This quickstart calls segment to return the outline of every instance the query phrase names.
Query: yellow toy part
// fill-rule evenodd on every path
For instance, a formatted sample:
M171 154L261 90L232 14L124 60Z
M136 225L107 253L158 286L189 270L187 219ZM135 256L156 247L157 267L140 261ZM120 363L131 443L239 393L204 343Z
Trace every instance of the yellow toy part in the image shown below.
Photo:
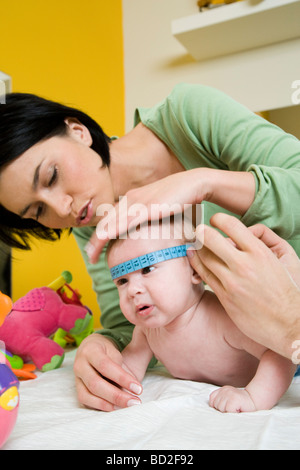
M244 1L242 0L198 0L198 2L197 3L200 8L204 7L208 7L212 5L216 5L229 4L240 1Z
M7 411L11 411L16 408L19 402L19 397L18 388L14 386L13 386L1 395L0 400L0 407Z
M68 271L63 271L60 277L59 277L47 286L50 288L55 291L57 291L61 289L66 283L69 284L72 282L72 274Z

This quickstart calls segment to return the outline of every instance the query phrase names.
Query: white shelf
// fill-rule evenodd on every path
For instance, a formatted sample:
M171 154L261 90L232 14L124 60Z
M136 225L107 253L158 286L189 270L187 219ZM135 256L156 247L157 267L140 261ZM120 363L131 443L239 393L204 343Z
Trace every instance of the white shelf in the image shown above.
M2 95L4 91L6 93L11 92L11 77L3 72L1 70L0 73L0 95Z
M172 33L196 60L205 60L272 44L300 37L300 0L243 0L243 1L231 4L172 21Z

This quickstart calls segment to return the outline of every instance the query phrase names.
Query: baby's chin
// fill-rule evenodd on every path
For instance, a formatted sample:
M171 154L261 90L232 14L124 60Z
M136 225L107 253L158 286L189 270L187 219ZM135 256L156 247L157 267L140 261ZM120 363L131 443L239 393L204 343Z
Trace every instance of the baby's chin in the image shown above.
M135 325L138 326L146 328L156 329L158 328L162 328L166 327L169 323L168 321L164 321L161 319L160 319L153 316L152 317L144 318L140 319L142 318L137 319Z

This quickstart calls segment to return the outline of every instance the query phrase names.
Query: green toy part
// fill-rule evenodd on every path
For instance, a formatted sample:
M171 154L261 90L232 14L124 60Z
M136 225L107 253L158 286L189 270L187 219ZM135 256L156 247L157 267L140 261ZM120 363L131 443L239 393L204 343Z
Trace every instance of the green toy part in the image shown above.
M5 354L6 357L12 368L12 369L16 369L20 370L22 369L24 365L24 361L19 356L15 355L9 356L11 355Z
M73 340L77 347L79 346L84 339L88 336L93 333L93 317L87 315L85 319L80 321L84 325L77 324L78 319L74 328L68 332L60 328L56 332L53 338L53 340L63 348L67 346L68 342L66 339L67 336ZM74 333L74 329L79 331L83 325L84 329L77 333Z
M46 372L59 368L63 362L65 355L64 353L62 356L56 355L51 358L51 362L46 364L42 367L42 372Z
M72 282L72 274L68 271L63 271L62 273L62 277L64 278L66 283L69 284Z
M75 321L75 325L69 332L72 336L77 335L81 333L89 326L91 318L91 316L88 312L84 319L80 319L80 318Z

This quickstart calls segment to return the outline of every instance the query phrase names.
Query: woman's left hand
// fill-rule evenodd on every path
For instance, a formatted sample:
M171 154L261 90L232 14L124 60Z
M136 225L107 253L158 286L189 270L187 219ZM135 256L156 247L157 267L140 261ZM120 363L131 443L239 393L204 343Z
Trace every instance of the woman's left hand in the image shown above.
M300 339L300 290L298 286L300 275L300 263L297 255L287 242L283 240L266 227L259 225L248 229L235 217L224 214L215 214L211 220L211 224L225 233L230 239L226 238L213 228L206 226L199 226L197 230L199 238L203 241L203 248L197 251L190 252L189 257L192 266L215 293L230 317L242 332L253 340L286 357L291 358L293 341Z

